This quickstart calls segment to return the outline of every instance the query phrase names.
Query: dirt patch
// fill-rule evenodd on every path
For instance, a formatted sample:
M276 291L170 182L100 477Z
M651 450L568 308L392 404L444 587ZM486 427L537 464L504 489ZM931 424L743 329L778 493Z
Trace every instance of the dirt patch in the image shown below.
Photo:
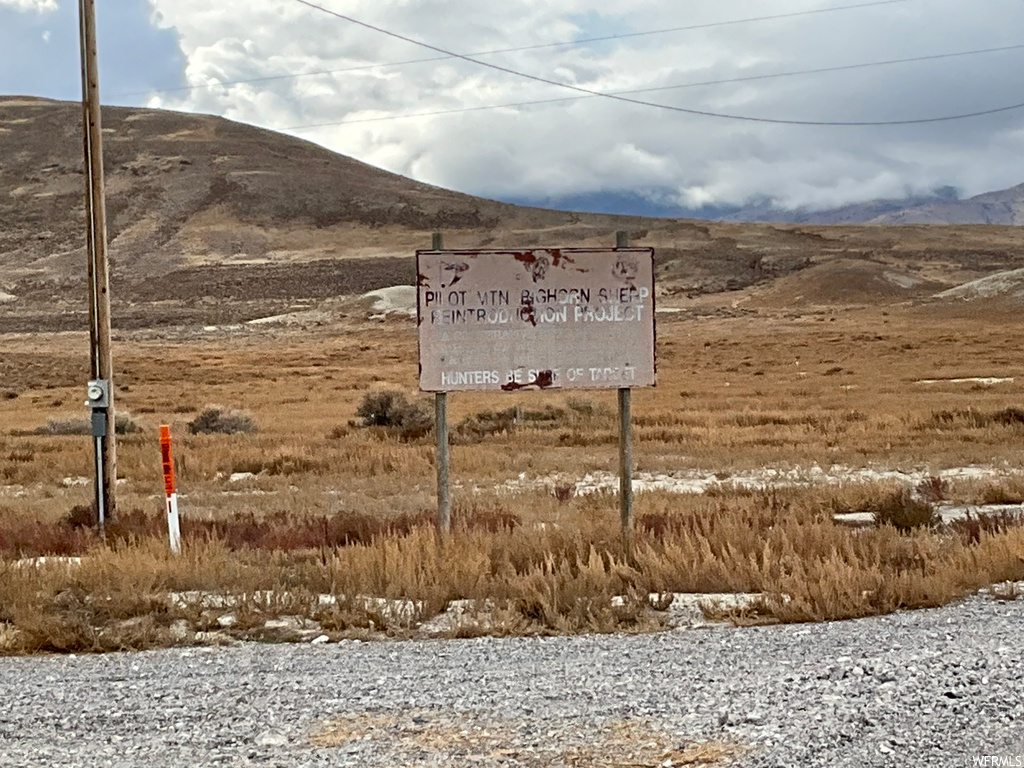
M780 279L756 295L754 301L767 306L778 307L867 305L884 305L929 297L939 286L933 281L914 274L906 270L871 261L837 258L824 263L820 263Z
M296 264L251 264L196 267L172 272L163 279L123 286L117 292L129 301L153 301L180 300L204 297L219 299L250 301L254 300L319 299L363 293L399 284L412 285L415 281L415 260L411 256L406 258L339 259Z
M516 765L537 767L553 765L580 766L604 765L673 768L677 766L723 764L744 751L737 745L702 739L691 739L657 729L646 721L631 719L612 720L587 726L574 722L549 719L537 724L529 717L506 718L474 713L460 713L457 717L434 711L415 711L398 715L387 713L358 713L340 716L321 723L309 736L310 743L319 748L332 748L359 744L377 748L386 747L396 758L388 762L402 762L401 757L415 755L418 763L459 759L474 763L514 761ZM546 734L542 740L536 739L539 732Z

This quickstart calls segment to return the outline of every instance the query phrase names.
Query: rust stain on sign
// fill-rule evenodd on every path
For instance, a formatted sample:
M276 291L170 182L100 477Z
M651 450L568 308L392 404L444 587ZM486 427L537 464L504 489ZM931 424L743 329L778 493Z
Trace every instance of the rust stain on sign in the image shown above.
M560 249L552 249L552 263L554 267L565 269L567 267L561 263L564 262L568 264L573 264L574 260L569 256L564 254L564 252Z
M450 262L448 263L442 262L441 268L443 272L447 273L447 280L443 283L444 287L450 288L460 281L464 272L469 269L469 265L464 262Z
M535 310L532 299L528 296L524 296L521 300L520 316L534 327L537 325Z
M496 251L422 251L417 253L420 386L425 391L575 388L609 388L651 386L655 383L653 252L645 247L620 249L544 249Z
M551 388L554 384L554 375L551 370L537 371L534 379L527 383L518 383L513 380L506 383L501 386L502 391L513 391L531 388L542 389Z

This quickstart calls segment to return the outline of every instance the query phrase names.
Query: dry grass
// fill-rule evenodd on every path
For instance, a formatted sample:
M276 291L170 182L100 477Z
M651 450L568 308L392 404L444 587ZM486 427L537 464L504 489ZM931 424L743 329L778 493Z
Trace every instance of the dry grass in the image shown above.
M232 635L252 638L267 619L291 615L312 621L337 637L371 630L403 636L457 599L499 607L485 627L468 620L452 631L456 635L644 631L659 628L663 617L647 605L648 593L695 592L763 592L757 620L804 621L858 617L905 608L936 606L992 583L1024 579L1024 532L1019 519L962 532L918 530L903 534L891 526L852 531L831 521L832 499L794 489L722 497L645 495L637 535L627 544L618 534L612 498L596 494L562 503L539 491L514 500L532 510L526 522L496 499L491 506L456 507L454 537L439 541L427 516L394 519L391 529L354 518L309 518L306 524L283 516L193 523L184 527L185 556L168 555L154 516L128 515L112 528L106 546L69 522L58 524L67 536L53 552L86 554L80 565L23 565L7 559L0 575L0 619L19 631L20 640L6 650L92 651L182 643L168 632L175 621L185 620L190 630L214 629L226 606L186 605L169 599L169 592L227 595L236 620ZM409 611L394 611L359 594L406 601ZM335 596L329 605L318 601L320 593Z
M309 742L315 746L325 748L337 747L356 740L361 740L378 732L395 727L401 722L402 717L380 713L363 713L359 715L334 718L318 725L308 737Z
M912 382L927 377L998 373L1009 376L1024 373L1005 352L1020 342L1004 325L950 321L939 327L913 317L894 319L852 318L820 328L815 322L781 321L766 329L743 319L686 325L663 319L659 331L659 387L634 396L637 456L644 468L695 466L724 471L767 465L844 463L926 464L935 468L1015 459L1024 437L1024 425L997 417L1024 402L1023 381L975 389L966 384L918 386ZM375 430L344 430L369 390L397 390L413 401L416 372L413 327L397 323L376 329L369 343L360 335L333 334L311 339L298 335L277 342L227 338L204 342L202 354L187 343L131 342L119 348L119 404L153 423L170 423L184 440L179 450L200 473L191 483L273 451L315 453L340 476L390 474L430 479L430 465L419 461L416 447L429 444L429 437L401 446ZM466 477L497 476L543 466L570 471L607 468L614 458L614 394L595 392L581 398L556 395L453 395L450 405L452 423L517 407L523 411L513 430L495 429L465 451L455 448L456 469ZM49 447L55 461L17 468L8 483L55 482L87 465L87 444L10 434L33 428L79 398L75 387L46 388L45 364L58 368L80 355L81 339L52 338L41 353L40 377L14 400L0 401L0 454ZM185 435L185 426L196 417L194 394L198 390L204 398L243 405L261 427L258 435ZM123 476L142 482L160 481L149 440L131 440L122 452ZM384 468L370 461L344 463L363 452L395 456ZM950 413L984 415L945 421ZM841 360L845 373L825 376Z
M523 720L463 713L456 719L431 711L397 714L372 712L343 715L322 722L307 736L311 744L322 749L330 749L360 741L379 742L395 753L413 753L419 760L442 759L456 755L481 761L513 756L518 764L537 767L559 765L584 768L597 765L624 768L668 768L687 766L726 764L746 750L741 746L715 740L694 740L667 733L642 720L626 719L582 726L578 723L567 729L555 720L544 724L545 738L538 743L535 730L523 729Z
M704 497L648 493L637 498L638 533L631 549L619 541L613 496L577 496L563 478L616 469L614 392L452 396L448 404L456 438L451 455L458 534L441 546L429 526L435 486L431 436L396 437L387 426L348 427L368 393L389 389L415 402L415 334L407 321L262 337L215 337L201 342L133 339L118 342L118 404L152 423L171 423L187 554L180 561L163 554L160 461L154 430L124 436L119 442L120 514L106 546L66 518L71 508L89 503L90 441L31 431L81 398L77 387L51 384L77 363L86 379L85 339L71 334L4 339L5 350L36 362L12 399L0 399L0 551L7 558L0 584L2 609L9 650L133 647L181 642L170 631L176 620L211 629L216 617L152 607L169 590L385 596L423 602L425 616L455 599L496 600L503 619L482 628L467 622L459 632L571 632L653 628L659 620L635 601L613 613L609 597L675 591L764 591L766 609L775 620L796 621L860 616L907 607L937 605L990 583L1021 579L1022 533L1015 520L974 520L948 530L846 529L831 522L834 512L918 509L931 525L934 502L1020 501L1024 488L1021 477L925 482L912 498L893 483L745 491L730 484L730 474L760 467L860 466L917 467L930 471L976 464L1019 470L1024 428L1012 415L1024 400L1024 369L1008 351L1020 347L1024 334L1002 318L928 319L913 309L883 316L851 312L823 325L817 319L663 321L659 328L659 387L634 393L634 451L641 471L693 468L719 472L723 482ZM259 432L190 435L186 426L198 416L194 393L203 400L237 403L259 424ZM390 626L351 603L320 619L338 633ZM10 559L33 554L89 554L79 571L14 568ZM559 473L552 490L497 497L493 488L521 473L532 479ZM981 375L1016 376L1017 382L974 388L968 384L915 385L917 379ZM129 590L91 575L113 565L146 577ZM310 599L286 609L313 620L320 610ZM255 617L285 609L249 601Z

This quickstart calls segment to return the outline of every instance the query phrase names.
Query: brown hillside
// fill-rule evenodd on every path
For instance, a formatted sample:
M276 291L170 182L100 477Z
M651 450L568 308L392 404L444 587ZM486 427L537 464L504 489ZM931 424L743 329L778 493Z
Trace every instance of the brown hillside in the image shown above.
M1024 231L1011 227L852 226L848 227L723 223L580 214L514 206L450 191L397 176L299 139L215 117L155 110L107 107L103 113L105 162L115 324L123 328L165 323L224 323L285 311L294 305L412 281L412 252L428 244L431 231L442 230L449 247L500 247L612 245L615 229L630 229L635 243L656 247L661 288L667 299L701 296L756 288L765 308L802 297L809 303L890 303L916 299L996 271L1024 267ZM80 105L25 97L0 97L0 331L80 327L84 290L84 219ZM810 269L840 259L847 267ZM772 287L777 279L786 278L772 300ZM827 286L801 285L825 277Z

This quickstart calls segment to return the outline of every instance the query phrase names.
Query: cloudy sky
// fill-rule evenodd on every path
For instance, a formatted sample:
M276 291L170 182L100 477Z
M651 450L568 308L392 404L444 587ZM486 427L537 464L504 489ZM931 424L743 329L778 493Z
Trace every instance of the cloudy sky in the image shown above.
M349 20L292 0L103 0L97 3L102 95L105 102L211 113L300 136L375 165L452 189L504 199L553 202L607 196L641 197L666 206L735 205L766 198L781 206L820 208L882 197L901 197L951 185L965 196L1024 183L1024 107L968 119L907 125L849 126L792 125L697 115L682 109L772 120L837 123L922 120L992 110L1024 102L1024 0L503 0L318 0L317 4ZM0 0L0 92L78 99L77 3L66 0ZM629 103L593 94L613 94L662 106ZM436 48L477 60L447 57Z

